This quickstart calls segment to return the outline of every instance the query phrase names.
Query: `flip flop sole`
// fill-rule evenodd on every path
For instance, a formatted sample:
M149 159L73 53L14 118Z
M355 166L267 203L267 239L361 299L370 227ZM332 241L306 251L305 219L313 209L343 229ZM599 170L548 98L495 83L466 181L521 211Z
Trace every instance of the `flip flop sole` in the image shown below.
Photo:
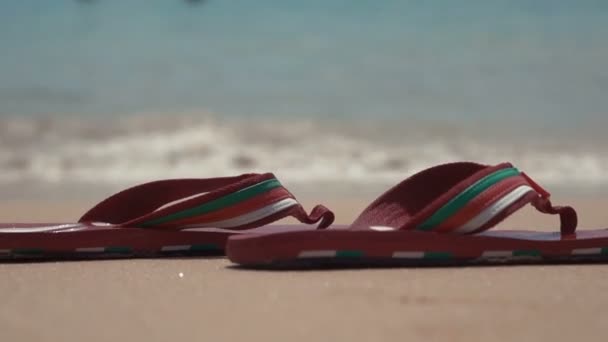
M212 255L223 254L228 234L216 232L180 232L143 230L138 228L121 228L119 229L94 229L82 231L49 233L8 233L0 234L0 259L73 259L112 258L184 255Z
M486 264L500 264L608 261L608 230L580 231L575 236L561 237L559 233L549 233L526 231L503 231L489 232L476 235L453 235L411 231L389 231L385 232L371 231L326 230L316 231L240 236L230 237L227 246L227 254L231 261L242 265L251 266L319 265L328 264L367 266L365 265L396 266Z
M78 224L16 224L12 225L0 225L0 260L84 259L149 257L184 256L205 256L224 255L224 249L229 236L246 233L250 231L272 233L308 229L315 229L301 225L285 226L266 226L246 231L235 231L223 229L208 228L198 231L179 231L133 228Z
M277 260L266 263L240 264L235 267L247 269L286 270L315 269L346 269L351 268L356 269L367 268L434 267L490 266L513 265L548 265L553 264L557 265L568 264L604 264L608 263L608 257L604 256L594 257L589 256L585 257L551 257L529 258L497 259L490 259L474 258L470 259L462 258L455 258L448 260L415 260L388 258L374 258L370 257L360 258L317 258L303 259Z

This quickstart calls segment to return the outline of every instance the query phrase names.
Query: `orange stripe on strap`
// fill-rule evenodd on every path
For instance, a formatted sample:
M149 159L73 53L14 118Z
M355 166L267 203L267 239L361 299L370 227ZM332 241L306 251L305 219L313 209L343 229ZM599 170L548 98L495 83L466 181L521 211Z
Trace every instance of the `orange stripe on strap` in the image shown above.
M237 204L233 206L221 209L210 213L171 222L171 226L177 227L198 224L203 224L207 222L212 222L221 221L236 217L261 208L274 202L293 197L286 189L281 187L282 188L276 188L268 192Z
M514 177L508 178L496 184L485 191L472 200L463 208L454 215L439 225L434 231L439 232L449 232L456 229L464 224L468 222L485 209L516 188L527 183L524 177Z

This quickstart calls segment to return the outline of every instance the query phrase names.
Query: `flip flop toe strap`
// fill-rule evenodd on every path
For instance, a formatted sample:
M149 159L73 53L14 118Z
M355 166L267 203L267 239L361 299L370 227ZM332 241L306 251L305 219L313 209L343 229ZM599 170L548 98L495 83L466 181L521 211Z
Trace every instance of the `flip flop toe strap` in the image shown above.
M576 230L577 222L576 211L571 207L553 206L549 200L550 194L525 174L508 163L491 166L465 162L440 165L421 172L407 179L382 195L367 208L353 224L352 229L368 229L375 226L384 226L393 228L436 232L441 233L471 234L490 229L519 209L530 203L542 213L560 215L562 234L572 234Z
M272 173L266 174L248 174L235 177L200 179L187 179L165 180L143 184L120 192L99 203L81 218L79 222L106 222L121 226L148 228L181 229L207 227L237 229L247 229L261 226L291 215L301 222L309 224L319 223L319 228L326 228L333 222L334 214L323 206L316 206L309 215L291 193L283 187Z
M554 215L559 215L560 219L560 230L563 235L567 235L574 234L576 230L578 222L578 218L576 210L572 207L568 206L553 206L549 198L537 197L532 201L532 205L539 211L542 213Z

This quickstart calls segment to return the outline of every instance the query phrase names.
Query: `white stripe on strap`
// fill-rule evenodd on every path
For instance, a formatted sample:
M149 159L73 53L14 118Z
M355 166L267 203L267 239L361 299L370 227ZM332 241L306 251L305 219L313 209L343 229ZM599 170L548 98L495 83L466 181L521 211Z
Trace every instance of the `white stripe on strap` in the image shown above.
M475 217L468 222L458 228L453 232L458 233L469 233L476 230L484 225L515 202L517 201L531 191L535 191L530 186L522 185L500 199L485 209Z
M484 258L505 258L512 257L513 255L513 251L509 250L489 250L483 252L481 257Z
M393 259L394 258L417 259L425 258L424 257L426 252L422 251L397 251L392 254Z
M165 246L161 247L161 251L166 252L181 251L185 251L189 250L191 246L189 245L174 245L170 246Z
M583 248L579 249L573 249L571 254L574 255L592 255L601 254L602 252L602 248Z
M184 231L198 231L205 227L224 228L237 227L258 221L279 212L299 204L294 198L287 198L262 208L237 217L221 221L212 222L193 225L188 225Z
M333 250L310 250L306 251L301 251L298 256L298 258L314 258L331 257L335 257L337 253L337 251Z
M105 249L104 247L90 247L86 248L76 248L76 252L89 253L102 253L106 250Z
M59 231L63 231L67 230L72 231L83 230L87 228L87 227L80 224L59 224L61 225L30 227L18 227L4 228L0 228L0 233L33 233L42 232Z

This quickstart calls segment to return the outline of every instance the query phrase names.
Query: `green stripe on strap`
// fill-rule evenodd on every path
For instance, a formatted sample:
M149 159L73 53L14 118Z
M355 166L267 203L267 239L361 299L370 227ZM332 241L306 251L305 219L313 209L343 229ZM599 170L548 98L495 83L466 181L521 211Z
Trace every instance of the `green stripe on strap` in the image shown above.
M104 251L105 253L116 254L128 254L132 253L132 249L130 247L122 246L112 246L108 247L105 247Z
M424 259L430 259L437 260L446 259L450 259L453 257L452 253L448 252L434 252L430 251L432 252L425 252L424 255Z
M140 225L143 227L148 227L166 223L171 221L184 219L209 213L221 209L232 206L240 202L247 200L281 186L280 182L276 179L270 179L249 187L227 195L218 199L214 200L193 208L188 209L151 220Z
M189 249L189 251L194 252L203 252L216 251L220 251L221 249L218 245L212 244L198 244L196 245L191 245Z
M519 170L515 168L506 168L493 173L480 180L476 183L455 197L433 214L430 218L417 227L418 230L428 231L433 229L462 209L469 202L489 188L499 182L503 180L520 174Z
M364 254L362 251L354 250L338 250L340 251L336 251L336 255L334 255L338 258L359 258L364 256Z

